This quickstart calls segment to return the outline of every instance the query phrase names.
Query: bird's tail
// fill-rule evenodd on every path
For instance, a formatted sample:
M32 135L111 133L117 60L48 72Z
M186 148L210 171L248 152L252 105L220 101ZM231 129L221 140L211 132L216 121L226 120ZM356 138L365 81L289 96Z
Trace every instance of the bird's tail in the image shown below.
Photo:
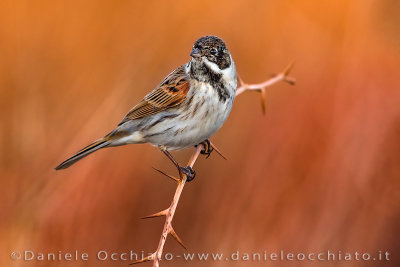
M81 159L98 150L99 149L106 147L111 144L111 141L106 137L100 139L85 147L76 153L76 154L69 158L64 161L55 168L55 170L57 170L64 169L69 167Z

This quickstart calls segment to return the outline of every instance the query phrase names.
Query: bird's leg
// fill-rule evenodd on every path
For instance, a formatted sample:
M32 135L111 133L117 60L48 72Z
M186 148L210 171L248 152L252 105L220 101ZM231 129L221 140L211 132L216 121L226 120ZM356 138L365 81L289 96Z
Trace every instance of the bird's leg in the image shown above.
M183 175L184 173L187 177L186 181L188 182L192 181L195 177L196 173L195 172L190 166L182 167L178 164L178 163L169 152L165 149L161 149L161 150L173 163L177 168L179 173L180 179L183 180Z
M198 144L203 146L203 148L200 153L207 156L205 157L208 158L210 156L214 149L211 145L210 141L208 140L210 139L206 139L206 140L200 143L201 144ZM197 146L198 145L194 146L197 147Z

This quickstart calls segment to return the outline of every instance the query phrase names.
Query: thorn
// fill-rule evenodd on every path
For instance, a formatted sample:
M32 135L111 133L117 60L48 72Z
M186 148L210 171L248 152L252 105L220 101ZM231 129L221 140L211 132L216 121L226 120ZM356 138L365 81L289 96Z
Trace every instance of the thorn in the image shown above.
M167 174L160 170L156 168L152 167L153 169L164 175L173 180L177 182L181 181L180 180L168 174Z
M151 255L136 261L129 264L130 265L137 264L145 262L154 260L154 254L156 253L151 254Z
M265 105L265 91L266 91L264 87L261 91L260 97L261 101L261 104L263 115L265 115L265 108L266 110Z
M210 143L213 148L223 159L227 160L227 159L217 147L210 141Z
M166 216L169 210L169 209L170 208L166 209L157 213L152 214L141 218L142 219L154 218L157 217Z
M284 70L282 73L283 73L285 77L289 74L292 69L294 65L294 59Z
M173 226L170 226L169 235L170 233L172 237L173 236L180 245L186 250L187 250L186 246L184 245L182 241L176 233L172 227Z
M245 86L246 85L239 74L237 74L237 78L241 86Z
M290 77L288 76L292 69L294 65L294 61L292 61L284 70L282 73L283 73L284 77L283 81L290 83L288 84L294 85L296 81L295 78Z
M284 77L284 81L290 84L291 85L295 85L296 81L296 79L291 77Z

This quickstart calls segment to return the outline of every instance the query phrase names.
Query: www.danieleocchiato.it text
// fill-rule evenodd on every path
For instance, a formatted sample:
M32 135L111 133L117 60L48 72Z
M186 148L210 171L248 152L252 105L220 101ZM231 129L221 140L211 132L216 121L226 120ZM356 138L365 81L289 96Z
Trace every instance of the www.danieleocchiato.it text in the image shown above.
M160 260L172 261L171 260L198 261L287 261L390 261L390 253L387 251L365 252L357 251L350 252L338 251L330 251L330 250L315 252L292 252L280 250L276 252L263 251L259 252L246 252L236 251L229 253L204 252L176 254L170 253L165 253ZM123 252L119 252L102 250L92 253L78 251L78 250L66 252L62 251L52 252L41 252L26 250L21 252L17 251L13 251L10 255L12 260L33 261L46 261L50 262L63 261L87 261L91 260L104 261L137 261L151 254L143 251L138 253L131 250Z

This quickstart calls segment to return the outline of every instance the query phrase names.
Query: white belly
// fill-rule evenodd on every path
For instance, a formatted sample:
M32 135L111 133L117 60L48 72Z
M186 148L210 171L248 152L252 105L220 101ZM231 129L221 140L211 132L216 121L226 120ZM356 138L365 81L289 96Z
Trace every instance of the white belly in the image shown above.
M163 146L169 150L178 150L196 145L211 137L223 124L227 118L231 110L234 97L228 98L225 102L220 100L216 91L208 85L203 83L200 83L193 87L196 91L191 89L185 101L176 109L167 112L161 112L155 119L159 118L168 114L178 114L177 116L159 123L148 132L143 133L145 141L157 146ZM193 93L193 98L189 105L186 103ZM232 87L233 95L235 90Z

